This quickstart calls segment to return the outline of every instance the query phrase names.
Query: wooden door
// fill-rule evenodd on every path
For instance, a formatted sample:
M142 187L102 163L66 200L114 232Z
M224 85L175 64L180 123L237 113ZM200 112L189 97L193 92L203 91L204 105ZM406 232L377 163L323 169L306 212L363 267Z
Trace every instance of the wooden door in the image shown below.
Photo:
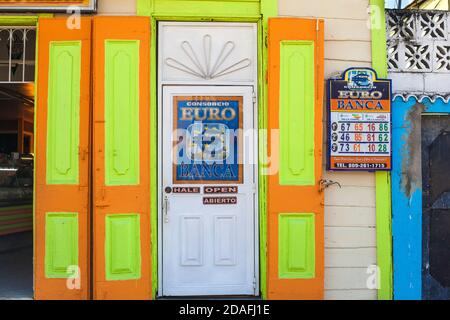
M422 240L423 244L422 271L422 299L427 300L450 300L450 174L448 167L450 160L450 115L423 115L421 128L422 134L422 150L421 154L422 162L422 206L423 210L422 217Z
M82 18L79 29L68 29L66 24L67 18L39 19L38 67L36 113L36 151L35 168L36 174L35 197L35 299L89 299L89 230L90 226L89 193L90 76L91 36L91 18Z
M322 172L323 117L323 90L324 78L323 71L324 25L322 20L286 18L269 18L269 31L268 44L269 48L268 93L268 148L269 156L272 160L268 181L268 299L322 299L324 282L324 198L320 188Z
M196 296L257 295L257 279L255 273L255 166L249 161L242 161L256 154L255 146L249 138L244 139L244 133L252 132L255 126L253 91L253 86L165 86L163 90L161 150L162 188L161 200L164 204L161 224L162 236L162 296Z
M94 299L151 299L150 258L150 132L149 78L150 40L150 19L145 17L95 17L93 25L93 62L94 66L93 87L94 129L93 145L94 151L93 219Z

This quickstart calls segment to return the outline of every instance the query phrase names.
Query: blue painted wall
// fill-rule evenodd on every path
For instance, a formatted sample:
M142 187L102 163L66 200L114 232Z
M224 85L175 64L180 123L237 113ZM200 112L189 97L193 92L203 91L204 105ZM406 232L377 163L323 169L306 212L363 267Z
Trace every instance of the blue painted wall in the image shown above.
M410 97L406 102L400 97L396 97L393 103L393 160L392 183L392 216L394 268L394 299L401 300L417 300L422 298L422 193L421 184L408 184L408 167L412 162L411 150L421 146L421 138L408 141L414 130L414 122L421 121L420 113L450 113L450 103L446 103L442 99L438 99L433 103L426 97L419 106L416 97ZM421 182L421 170L417 174Z

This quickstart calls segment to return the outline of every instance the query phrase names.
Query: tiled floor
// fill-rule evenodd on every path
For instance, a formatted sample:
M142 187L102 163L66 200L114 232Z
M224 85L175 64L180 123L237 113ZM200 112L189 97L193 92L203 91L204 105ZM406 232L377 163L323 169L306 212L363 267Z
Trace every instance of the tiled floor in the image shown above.
M19 234L0 237L0 300L10 299L14 300L19 299L32 299L33 295L33 252L32 237L31 232L28 234Z

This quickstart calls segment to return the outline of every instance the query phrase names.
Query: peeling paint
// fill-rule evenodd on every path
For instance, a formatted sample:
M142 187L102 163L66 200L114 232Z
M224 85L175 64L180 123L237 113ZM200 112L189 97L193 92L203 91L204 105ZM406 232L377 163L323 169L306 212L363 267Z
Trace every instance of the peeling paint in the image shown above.
M406 116L405 120L408 125L409 123L409 128L406 134L401 137L405 142L405 143L402 149L402 168L404 168L401 173L401 186L407 197L410 198L417 189L421 189L422 180L420 174L422 170L421 165L421 116L425 109L425 105L418 103L411 107Z

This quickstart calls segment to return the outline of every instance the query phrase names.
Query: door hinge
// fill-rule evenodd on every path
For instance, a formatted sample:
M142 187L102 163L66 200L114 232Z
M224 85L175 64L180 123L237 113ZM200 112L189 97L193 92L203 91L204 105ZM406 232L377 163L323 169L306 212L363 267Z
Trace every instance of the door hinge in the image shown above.
M256 104L257 101L257 97L255 92L253 90L252 94L252 98L253 104Z
M253 288L256 292L257 284L257 280L255 276L253 279Z

